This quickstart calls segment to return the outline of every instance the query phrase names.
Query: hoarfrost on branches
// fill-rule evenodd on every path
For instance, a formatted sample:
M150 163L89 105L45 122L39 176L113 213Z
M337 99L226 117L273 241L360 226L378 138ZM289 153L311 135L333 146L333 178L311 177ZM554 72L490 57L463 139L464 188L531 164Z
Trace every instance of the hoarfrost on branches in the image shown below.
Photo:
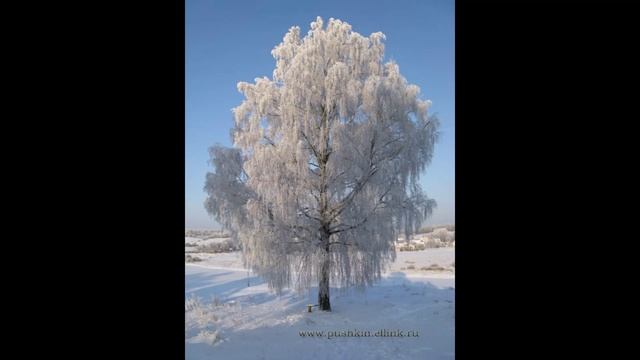
M378 32L366 37L354 32L348 23L330 18L326 25L319 16L305 37L301 37L299 26L290 28L283 41L272 50L277 65L271 78L256 78L254 83L240 82L237 87L246 99L234 110L235 126L232 130L233 148L212 147L210 153L215 172L207 174L205 189L208 195L205 205L208 211L242 243L244 263L263 278L276 292L293 285L300 290L319 284L321 310L330 310L328 295L329 282L344 286L366 287L379 279L386 266L395 259L394 241L400 232L409 237L437 204L425 195L417 181L431 160L437 136L438 119L427 114L431 101L419 99L420 87L408 83L394 62L383 63L385 34Z

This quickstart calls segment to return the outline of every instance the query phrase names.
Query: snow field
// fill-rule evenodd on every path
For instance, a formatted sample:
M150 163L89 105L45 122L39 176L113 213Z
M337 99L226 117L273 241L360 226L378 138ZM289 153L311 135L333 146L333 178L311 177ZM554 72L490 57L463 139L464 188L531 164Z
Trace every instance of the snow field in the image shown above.
M332 312L327 313L315 310L311 313L306 313L306 304L316 304L317 287L302 295L287 289L279 296L270 292L265 283L258 277L242 268L239 253L208 254L204 261L193 264L185 264L185 327L186 359L191 360L219 358L228 359L394 359L454 359L455 277L453 272L396 271L412 260L417 268L435 263L443 266L454 261L454 248L439 248L422 251L398 253L398 258L381 282L363 292L353 289L331 289ZM403 330L405 337L362 336L367 330L371 336L380 331L391 331ZM417 332L418 336L406 337L408 331ZM338 336L349 332L356 337Z

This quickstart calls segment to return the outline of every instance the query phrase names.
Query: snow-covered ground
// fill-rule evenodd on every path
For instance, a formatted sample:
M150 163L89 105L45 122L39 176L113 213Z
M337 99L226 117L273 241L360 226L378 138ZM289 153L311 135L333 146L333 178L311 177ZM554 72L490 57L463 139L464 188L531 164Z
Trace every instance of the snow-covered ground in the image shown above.
M185 264L185 335L187 360L212 359L334 359L454 359L455 276L452 268L442 271L424 271L419 268L436 264L447 269L454 261L454 248L440 248L414 252L399 252L396 261L380 283L364 291L331 289L332 313L317 311L306 313L306 304L316 304L317 288L312 288L308 293L298 294L293 291L286 291L280 296L271 293L261 279L243 269L239 253L197 254L203 258L201 262ZM401 330L404 337L380 336L375 333L383 331L387 334ZM405 269L412 261L416 270ZM419 336L408 336L410 331Z

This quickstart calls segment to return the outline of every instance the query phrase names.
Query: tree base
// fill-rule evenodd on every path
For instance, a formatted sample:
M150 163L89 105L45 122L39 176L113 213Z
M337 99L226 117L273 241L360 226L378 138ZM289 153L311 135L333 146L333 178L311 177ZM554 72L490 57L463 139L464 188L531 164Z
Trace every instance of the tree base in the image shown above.
M331 311L331 307L329 299L329 296L325 296L319 295L319 310L326 311Z

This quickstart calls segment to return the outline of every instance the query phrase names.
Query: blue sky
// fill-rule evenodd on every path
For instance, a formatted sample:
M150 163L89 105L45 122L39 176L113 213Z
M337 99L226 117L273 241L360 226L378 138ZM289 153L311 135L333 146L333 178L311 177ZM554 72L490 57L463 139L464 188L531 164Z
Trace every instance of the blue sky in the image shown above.
M427 194L438 202L438 206L428 224L455 223L455 77L454 4L453 0L419 0L345 1L326 0L320 1L287 0L257 1L186 0L185 79L186 158L185 163L185 227L190 228L220 228L204 209L203 204L206 195L203 191L205 174L213 169L208 165L208 148L215 143L231 146L229 131L233 123L231 109L242 103L242 95L235 89L238 81L252 82L256 77L271 76L276 63L270 53L291 26L300 26L302 34L306 34L317 15L326 20L332 17L348 22L354 30L366 36L380 30L386 35L385 60L395 60L408 81L419 86L422 91L422 98L432 100L431 114L437 113L441 122L441 137L435 148L433 161L422 176L421 183Z

